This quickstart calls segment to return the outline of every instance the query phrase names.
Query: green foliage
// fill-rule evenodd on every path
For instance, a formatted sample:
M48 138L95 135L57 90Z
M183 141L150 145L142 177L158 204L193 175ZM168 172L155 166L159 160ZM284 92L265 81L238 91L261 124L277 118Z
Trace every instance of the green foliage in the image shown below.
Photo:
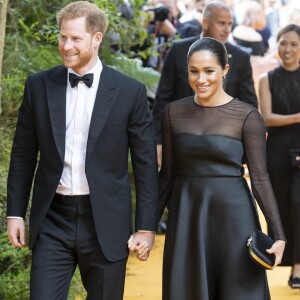
M3 116L16 116L23 94L24 83L27 76L38 71L49 68L60 63L60 59L56 48L58 47L51 45L36 45L35 47L31 47L25 43L22 43L19 47L19 51L6 51L8 52L4 60L2 80L1 84L2 88L2 106Z
M0 119L0 137L1 135L0 144L0 254L0 299L20 300L25 300L29 299L29 281L30 259L30 253L28 249L15 249L9 244L6 232L6 220L5 213L6 209L5 205L6 197L6 182L9 158L10 158L10 152L12 136L12 132L15 120L11 118L6 117Z
M121 50L128 57L137 57L135 56L145 57L147 54L152 52L152 48L144 50L138 50L138 46L142 46L148 36L147 32L146 27L149 17L141 8L144 3L144 0L139 0L131 1L131 6L133 11L130 20L120 17L120 13L118 7L124 2L121 0L117 0L113 1L109 0L95 0L94 2L105 11L108 16L109 21L109 25L104 42L102 46L102 51L106 49L112 49L112 45L116 49Z
M10 156L11 143L12 137L12 132L14 120L8 118L0 119L0 137L1 135L0 144L0 234L5 230L6 222L5 215L6 207L5 209L6 193L6 180L7 176L8 164ZM1 247L2 243L0 243L0 247ZM0 248L0 253L2 252ZM1 269L1 263L0 266Z
M15 300L20 299L24 300L29 299L29 287L30 257L30 252L28 248L20 249L15 249L8 243L6 233L2 232L0 235L0 249L1 253L0 260L0 299L6 299Z
M123 54L119 52L112 58L111 62L112 66L121 72L138 80L146 84L147 89L147 93L150 98L154 98L157 85L160 76L159 72L151 68L147 68L142 66L141 60L137 58L128 58Z
M75 271L74 275L72 279L69 291L68 298L69 300L80 299L86 299L86 292L82 285L81 277L80 274L78 266Z
M55 14L62 6L73 1L67 0L60 1L56 0L50 2L45 0L34 1L30 0L12 1L9 3L7 33L5 43L2 82L1 86L2 110L5 115L15 115L19 106L22 97L24 81L28 75L61 63L61 60L57 50L58 33L59 33L56 23ZM150 47L145 50L138 50L147 37L147 33L144 25L147 21L147 15L140 8L144 0L138 0L132 1L133 12L132 17L129 21L121 17L118 7L122 2L122 0L95 0L94 2L105 11L109 19L109 27L101 46L100 53L101 59L106 63L114 66L122 72L136 78L146 84L149 97L153 98L159 78L159 73L149 68L143 68L141 61L137 57L146 57L148 54L154 50ZM135 58L132 62L127 58Z

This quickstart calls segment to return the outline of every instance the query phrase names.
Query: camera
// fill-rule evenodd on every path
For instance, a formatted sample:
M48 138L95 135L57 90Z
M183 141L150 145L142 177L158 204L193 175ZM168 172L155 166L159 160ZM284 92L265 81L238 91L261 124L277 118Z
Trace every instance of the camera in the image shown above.
M157 6L151 9L154 13L154 17L155 21L163 21L167 19L169 15L169 10L166 6L160 5L161 6Z

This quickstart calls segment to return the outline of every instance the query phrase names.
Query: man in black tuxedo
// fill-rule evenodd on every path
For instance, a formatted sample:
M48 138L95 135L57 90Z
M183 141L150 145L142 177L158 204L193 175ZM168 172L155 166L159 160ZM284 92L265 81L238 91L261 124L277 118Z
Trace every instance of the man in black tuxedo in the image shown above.
M252 76L252 69L249 55L244 52L237 47L227 42L228 37L231 31L233 19L232 13L229 7L224 3L220 1L211 1L205 7L203 13L203 37L211 37L216 39L225 44L228 53L228 57L230 68L225 80L224 81L224 89L228 94L252 105L257 107L257 99L254 88L254 84ZM153 113L157 142L158 163L161 164L161 154L162 150L161 143L161 121L162 113L166 105L171 102L179 99L193 95L193 91L189 85L188 81L187 60L187 55L189 48L200 36L197 36L176 41L172 44L166 55L162 72L153 106Z
M88 300L119 300L123 299L124 281L128 250L136 251L139 260L147 260L153 244L157 222L157 203L158 197L157 174L157 164L154 129L151 115L148 109L146 90L143 84L116 71L103 64L98 57L98 51L107 27L107 18L97 6L86 1L78 1L68 5L58 13L57 18L60 29L59 50L64 64L27 77L23 100L20 108L12 150L8 181L7 215L8 219L8 236L14 247L26 247L24 223L32 183L34 179L30 218L30 231L29 246L32 250L32 261L30 290L32 300L67 299L68 291L73 272L78 264ZM136 233L131 236L131 191L128 170L128 156L130 149L136 188Z

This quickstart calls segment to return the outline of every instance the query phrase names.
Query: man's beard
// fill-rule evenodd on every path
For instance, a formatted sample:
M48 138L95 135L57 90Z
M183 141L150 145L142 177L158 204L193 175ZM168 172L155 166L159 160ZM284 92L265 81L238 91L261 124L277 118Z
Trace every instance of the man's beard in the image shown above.
M89 63L93 56L92 50L90 48L90 50L83 53L79 53L74 61L73 60L69 61L66 58L65 60L64 54L60 53L61 56L63 60L63 64L64 64L66 68L70 68L74 70L75 71L82 68L83 67Z

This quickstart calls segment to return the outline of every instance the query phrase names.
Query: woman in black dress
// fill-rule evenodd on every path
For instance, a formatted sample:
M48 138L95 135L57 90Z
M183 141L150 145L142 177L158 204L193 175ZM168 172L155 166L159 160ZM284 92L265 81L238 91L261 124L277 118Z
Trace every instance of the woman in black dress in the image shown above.
M296 25L290 24L279 31L277 39L278 43L278 53L281 60L280 66L268 73L261 76L259 83L259 91L262 115L265 121L265 125L269 127L268 131L267 148L267 163L271 181L278 205L284 229L288 242L284 256L281 265L292 266L291 276L289 282L292 288L300 288L300 167L293 167L291 152L293 148L299 153L294 157L299 159L300 165L300 67L299 63L300 57L300 27Z
M163 300L269 300L269 292L265 271L251 261L246 244L250 233L260 227L254 200L243 174L243 161L247 160L250 172L253 192L269 224L274 229L276 241L268 252L277 254L274 267L280 263L285 245L285 239L277 207L266 168L265 137L265 128L259 112L252 106L235 99L224 92L222 85L223 78L229 69L226 49L223 44L213 38L202 38L192 45L188 54L188 70L189 82L196 95L173 102L165 108L163 120L163 159L160 174L160 215L167 204L169 211L164 253L163 272Z

